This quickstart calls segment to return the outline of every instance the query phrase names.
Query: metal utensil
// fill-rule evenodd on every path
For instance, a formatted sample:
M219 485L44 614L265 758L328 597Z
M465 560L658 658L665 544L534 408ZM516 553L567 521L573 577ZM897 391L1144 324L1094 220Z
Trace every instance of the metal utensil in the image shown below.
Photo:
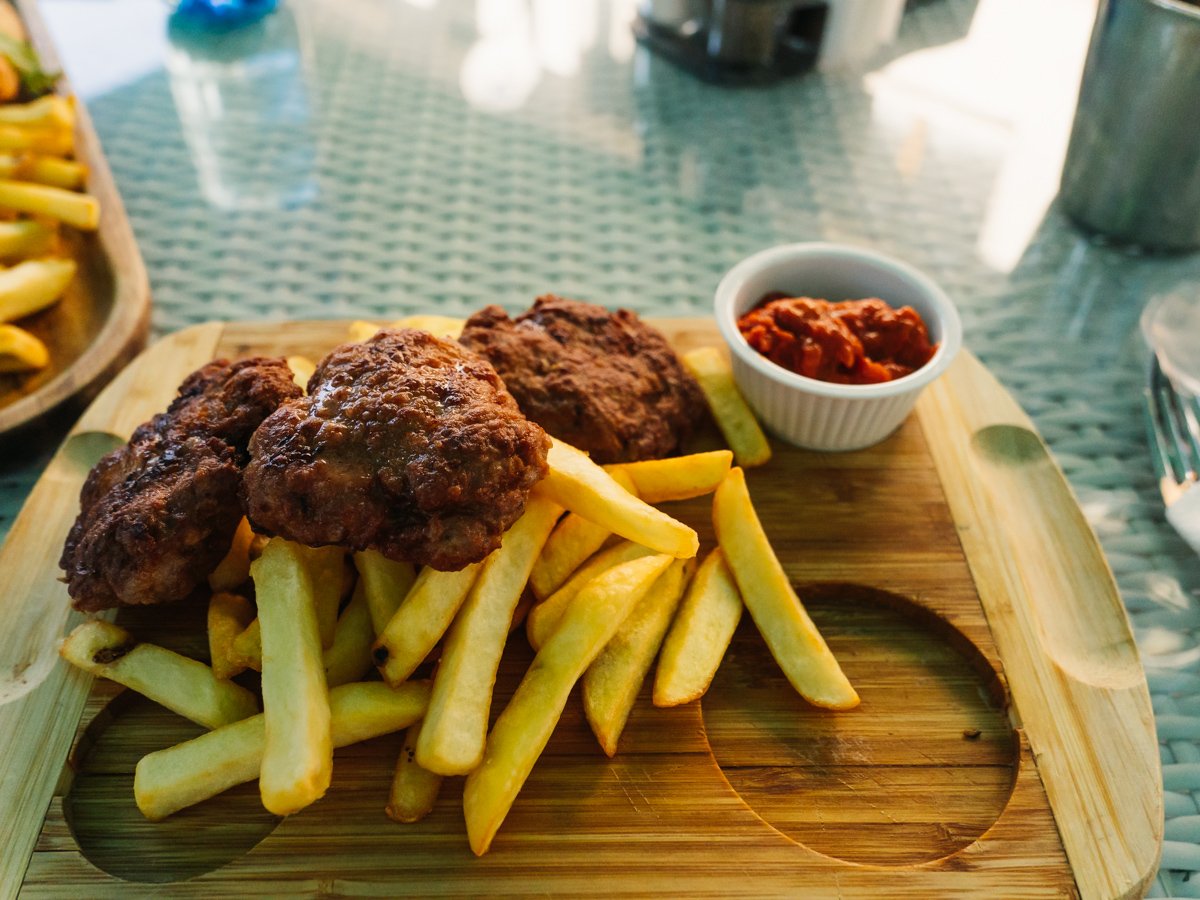
M1061 182L1061 204L1069 216L1087 230L1099 232L1116 241L1158 250L1186 250L1200 247L1200 168L1195 163L1200 143L1194 115L1200 99L1200 5L1182 0L1100 0Z
M1160 489L1167 511L1168 520L1196 551L1200 554L1200 490L1195 487L1200 474L1200 403L1195 396L1184 394L1177 390L1163 371L1157 356L1151 361L1145 394L1147 417L1152 446L1152 457L1159 477Z

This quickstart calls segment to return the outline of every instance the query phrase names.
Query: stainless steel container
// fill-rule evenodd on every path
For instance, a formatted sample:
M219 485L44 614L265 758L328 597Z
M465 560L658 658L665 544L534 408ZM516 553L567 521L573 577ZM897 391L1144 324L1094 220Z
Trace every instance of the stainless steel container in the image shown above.
M1062 178L1060 199L1065 212L1083 227L1121 242L1159 250L1182 250L1200 247L1200 3L1180 0L1101 0L1091 41Z

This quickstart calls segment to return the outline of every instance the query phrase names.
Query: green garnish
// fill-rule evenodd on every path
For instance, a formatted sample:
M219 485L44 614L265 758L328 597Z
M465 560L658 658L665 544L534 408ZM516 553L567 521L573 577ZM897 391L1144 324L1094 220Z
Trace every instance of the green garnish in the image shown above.
M6 57L17 71L21 86L21 98L29 100L35 99L52 91L62 73L48 73L42 67L36 52L28 42L18 40L6 34L0 33L0 56Z

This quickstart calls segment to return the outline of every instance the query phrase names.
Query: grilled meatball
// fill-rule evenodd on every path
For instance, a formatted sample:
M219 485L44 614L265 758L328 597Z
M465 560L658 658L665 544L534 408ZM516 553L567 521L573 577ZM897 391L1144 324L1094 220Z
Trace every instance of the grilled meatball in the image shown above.
M82 611L176 601L191 594L225 555L242 514L239 495L242 468L248 458L248 443L255 428L285 400L301 394L284 359L255 358L233 363L219 359L187 377L167 411L138 427L128 444L104 456L89 474L81 493L81 511L69 534L60 560L75 607Z
M309 397L287 403L264 422L250 443L251 461L245 472L244 493L248 514L256 529L314 546L337 544L357 550L375 549L387 557L453 571L480 560L500 545L502 533L521 515L530 489L546 472L547 435L523 416L490 364L458 345L414 329L383 330L365 343L340 346L321 361L308 384Z
M590 453L598 463L613 463L665 457L677 452L706 412L702 394L663 336L626 309L611 313L602 307L549 295L538 298L531 309L511 320L499 306L489 306L468 319L459 341L490 360L524 413L554 436Z

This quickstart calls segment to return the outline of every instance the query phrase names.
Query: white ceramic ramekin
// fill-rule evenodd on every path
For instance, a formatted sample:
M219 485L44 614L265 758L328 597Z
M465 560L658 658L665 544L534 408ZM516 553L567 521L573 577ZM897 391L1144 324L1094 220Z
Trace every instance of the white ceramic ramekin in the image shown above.
M769 248L742 261L723 277L715 294L715 314L720 331L730 348L735 379L741 391L768 431L789 443L816 450L853 450L876 444L896 430L910 412L921 390L946 370L962 345L962 326L955 306L933 281L910 265L868 250L830 243L800 243ZM910 306L922 316L938 349L926 365L911 374L889 382L866 385L833 384L798 375L768 360L749 345L738 330L737 319L772 291L833 301L878 297L895 308Z

